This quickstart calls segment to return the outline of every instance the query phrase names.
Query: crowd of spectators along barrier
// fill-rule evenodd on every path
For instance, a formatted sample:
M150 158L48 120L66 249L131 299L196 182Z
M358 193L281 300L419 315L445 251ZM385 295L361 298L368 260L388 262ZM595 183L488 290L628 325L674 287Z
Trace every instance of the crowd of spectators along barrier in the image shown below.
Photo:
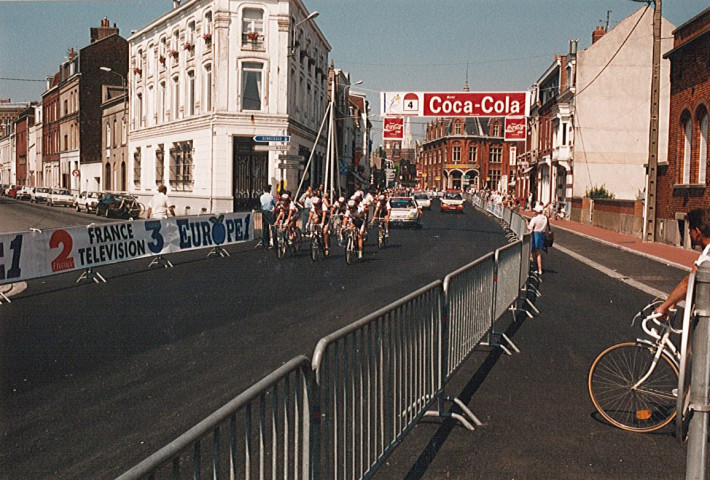
M459 399L445 395L445 384L479 345L499 346L511 354L506 345L518 350L503 333L495 331L495 324L510 310L514 318L528 303L530 261L530 235L524 233L520 239L492 252L391 304L323 338L318 342L310 362L306 356L295 357L172 442L122 475L118 479L206 477L208 471L211 478L269 478L310 479L369 478L423 416L453 417L470 430L482 423ZM495 208L494 213L515 223L519 214ZM446 401L456 402L462 414L446 410Z

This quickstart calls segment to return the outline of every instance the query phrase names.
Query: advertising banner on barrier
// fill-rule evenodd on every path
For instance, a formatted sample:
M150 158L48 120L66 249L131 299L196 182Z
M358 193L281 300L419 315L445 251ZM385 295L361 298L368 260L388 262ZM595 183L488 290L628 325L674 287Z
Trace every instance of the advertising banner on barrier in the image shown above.
M92 224L86 226L62 228L42 231L31 231L7 234L0 234L0 284L16 282L55 274L81 270L141 258L204 248L228 245L253 240L253 219L251 213L231 213L213 217L175 217L159 220L144 220L114 223Z

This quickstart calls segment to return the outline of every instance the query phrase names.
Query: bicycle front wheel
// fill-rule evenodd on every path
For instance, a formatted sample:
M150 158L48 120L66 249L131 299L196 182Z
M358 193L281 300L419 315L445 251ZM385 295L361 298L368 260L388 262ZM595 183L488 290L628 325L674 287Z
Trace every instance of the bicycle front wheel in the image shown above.
M669 424L676 415L676 391L678 383L678 369L664 351L653 370L643 383L634 389L633 386L651 369L656 349L650 346L636 342L628 342L615 345L604 350L594 361L589 371L588 384L589 393L595 407L605 420L617 427L631 432L652 432Z
M346 240L347 244L346 245L345 258L348 265L355 263L357 255L355 245L355 241L352 235L348 235Z

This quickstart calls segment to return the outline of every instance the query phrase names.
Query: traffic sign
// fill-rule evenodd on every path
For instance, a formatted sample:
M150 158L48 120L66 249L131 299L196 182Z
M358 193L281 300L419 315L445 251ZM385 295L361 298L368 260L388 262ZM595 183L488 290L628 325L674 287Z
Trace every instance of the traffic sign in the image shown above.
M256 142L290 142L290 135L279 136L261 135L257 135L252 138Z
M278 155L279 160L286 161L298 161L300 162L304 160L304 157L301 155L291 155L282 154Z
M277 166L278 169L293 169L304 170L305 166L300 164L286 163L281 162Z
M288 145L284 144L273 145L271 144L265 145L259 144L253 146L253 150L256 151L287 151L288 149Z

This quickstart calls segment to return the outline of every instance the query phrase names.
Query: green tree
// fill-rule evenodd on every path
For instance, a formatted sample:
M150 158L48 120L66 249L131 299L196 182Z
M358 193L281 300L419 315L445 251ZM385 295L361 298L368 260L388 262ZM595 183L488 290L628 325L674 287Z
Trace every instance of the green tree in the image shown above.
M614 194L607 190L604 184L601 186L596 186L589 188L585 190L585 196L592 199L614 199Z

